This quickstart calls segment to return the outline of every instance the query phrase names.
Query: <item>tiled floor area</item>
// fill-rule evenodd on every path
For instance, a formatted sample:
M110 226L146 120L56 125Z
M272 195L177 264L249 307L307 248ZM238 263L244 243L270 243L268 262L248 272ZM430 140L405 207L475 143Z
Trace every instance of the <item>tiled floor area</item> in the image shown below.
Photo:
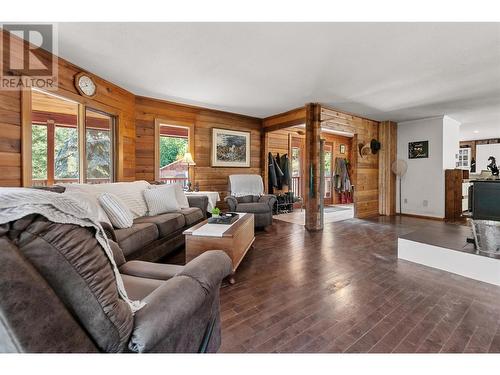
M327 224L322 232L308 233L303 226L275 220L274 225L256 236L255 248L249 252L237 271L237 284L221 289L221 300L223 335L222 352L500 352L500 288L401 260L397 261L397 235L409 233L423 227L448 225L441 222L404 217L381 217L373 220L352 219Z

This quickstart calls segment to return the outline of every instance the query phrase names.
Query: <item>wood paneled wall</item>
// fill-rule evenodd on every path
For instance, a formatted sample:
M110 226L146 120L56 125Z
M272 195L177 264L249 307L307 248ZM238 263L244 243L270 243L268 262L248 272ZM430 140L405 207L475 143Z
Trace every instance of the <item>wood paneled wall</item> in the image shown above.
M143 179L149 181L154 181L154 129L155 119L160 119L166 123L194 124L194 142L195 146L193 157L196 164L194 168L194 183L198 183L201 190L219 191L222 201L227 193L228 176L232 174L261 174L261 128L262 124L261 119L198 107L179 104L166 101L142 97L137 97L135 105L136 111L136 179ZM211 167L211 146L212 128L221 128L247 131L251 131L251 168L231 168Z
M397 158L397 123L389 121L384 121L379 124L379 140L381 144L381 148L379 152L379 214L384 215L395 215L396 211L396 176L391 169L392 165Z
M353 142L352 163L354 172L352 178L355 189L355 200L354 204L356 217L361 218L376 216L379 214L379 179L378 181L379 168L378 155L369 154L366 158L361 158L359 151L359 146L370 142L373 138L378 140L378 132L379 122L348 114L323 106L322 105L321 112L322 127L354 134Z
M85 104L92 108L111 113L117 117L117 163L116 168L118 181L131 181L135 179L135 95L101 78L89 73L94 79L97 85L97 94L91 99L81 97L74 86L74 78L76 74L84 70L63 59L58 58L58 90L53 93ZM22 186L21 114L21 91L0 90L0 171L0 186ZM35 55L42 61L46 61L50 56L49 52L42 50L35 50ZM8 33L0 30L1 36L4 40L8 37ZM13 42L19 44L24 43L20 39ZM9 72L1 72L6 76ZM8 66L4 60L4 67Z

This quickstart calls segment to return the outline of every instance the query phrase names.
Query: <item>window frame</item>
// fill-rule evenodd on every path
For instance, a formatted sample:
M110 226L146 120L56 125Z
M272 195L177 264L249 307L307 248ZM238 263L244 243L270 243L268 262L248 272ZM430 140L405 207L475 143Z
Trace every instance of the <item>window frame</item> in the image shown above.
M155 118L154 141L155 139L154 172L154 181L160 181L160 129L161 125L182 128L187 128L188 132L188 147L187 152L191 153L195 162L196 162L196 156L194 150L194 124L190 122L184 121L169 120L162 118ZM195 168L188 168L188 178L194 186L195 178Z
M100 113L111 117L112 121L111 138L111 171L110 175L111 182L115 182L118 177L117 169L119 144L118 143L119 115L118 112L112 108L94 101L83 98L75 94L67 93L63 95L34 88L26 88L21 90L21 147L22 169L22 187L33 187L32 164L32 92L35 91L67 101L75 103L78 109L77 121L79 160L79 183L86 183L87 178L86 135L86 113L87 109L91 111ZM49 176L47 176L47 181L49 180Z

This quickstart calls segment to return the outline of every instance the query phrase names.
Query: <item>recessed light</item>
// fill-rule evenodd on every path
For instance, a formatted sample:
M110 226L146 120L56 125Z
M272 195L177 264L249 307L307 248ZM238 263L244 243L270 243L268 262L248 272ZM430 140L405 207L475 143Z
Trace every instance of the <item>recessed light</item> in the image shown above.
M476 134L480 132L478 130L474 130L474 131L472 132Z

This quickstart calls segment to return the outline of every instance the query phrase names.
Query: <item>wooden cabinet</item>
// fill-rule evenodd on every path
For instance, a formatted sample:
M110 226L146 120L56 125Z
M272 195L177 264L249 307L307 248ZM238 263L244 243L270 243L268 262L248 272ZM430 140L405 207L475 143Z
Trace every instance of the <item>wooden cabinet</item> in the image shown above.
M463 173L461 169L446 169L445 172L445 219L448 221L455 221L459 220L462 216L462 187Z

